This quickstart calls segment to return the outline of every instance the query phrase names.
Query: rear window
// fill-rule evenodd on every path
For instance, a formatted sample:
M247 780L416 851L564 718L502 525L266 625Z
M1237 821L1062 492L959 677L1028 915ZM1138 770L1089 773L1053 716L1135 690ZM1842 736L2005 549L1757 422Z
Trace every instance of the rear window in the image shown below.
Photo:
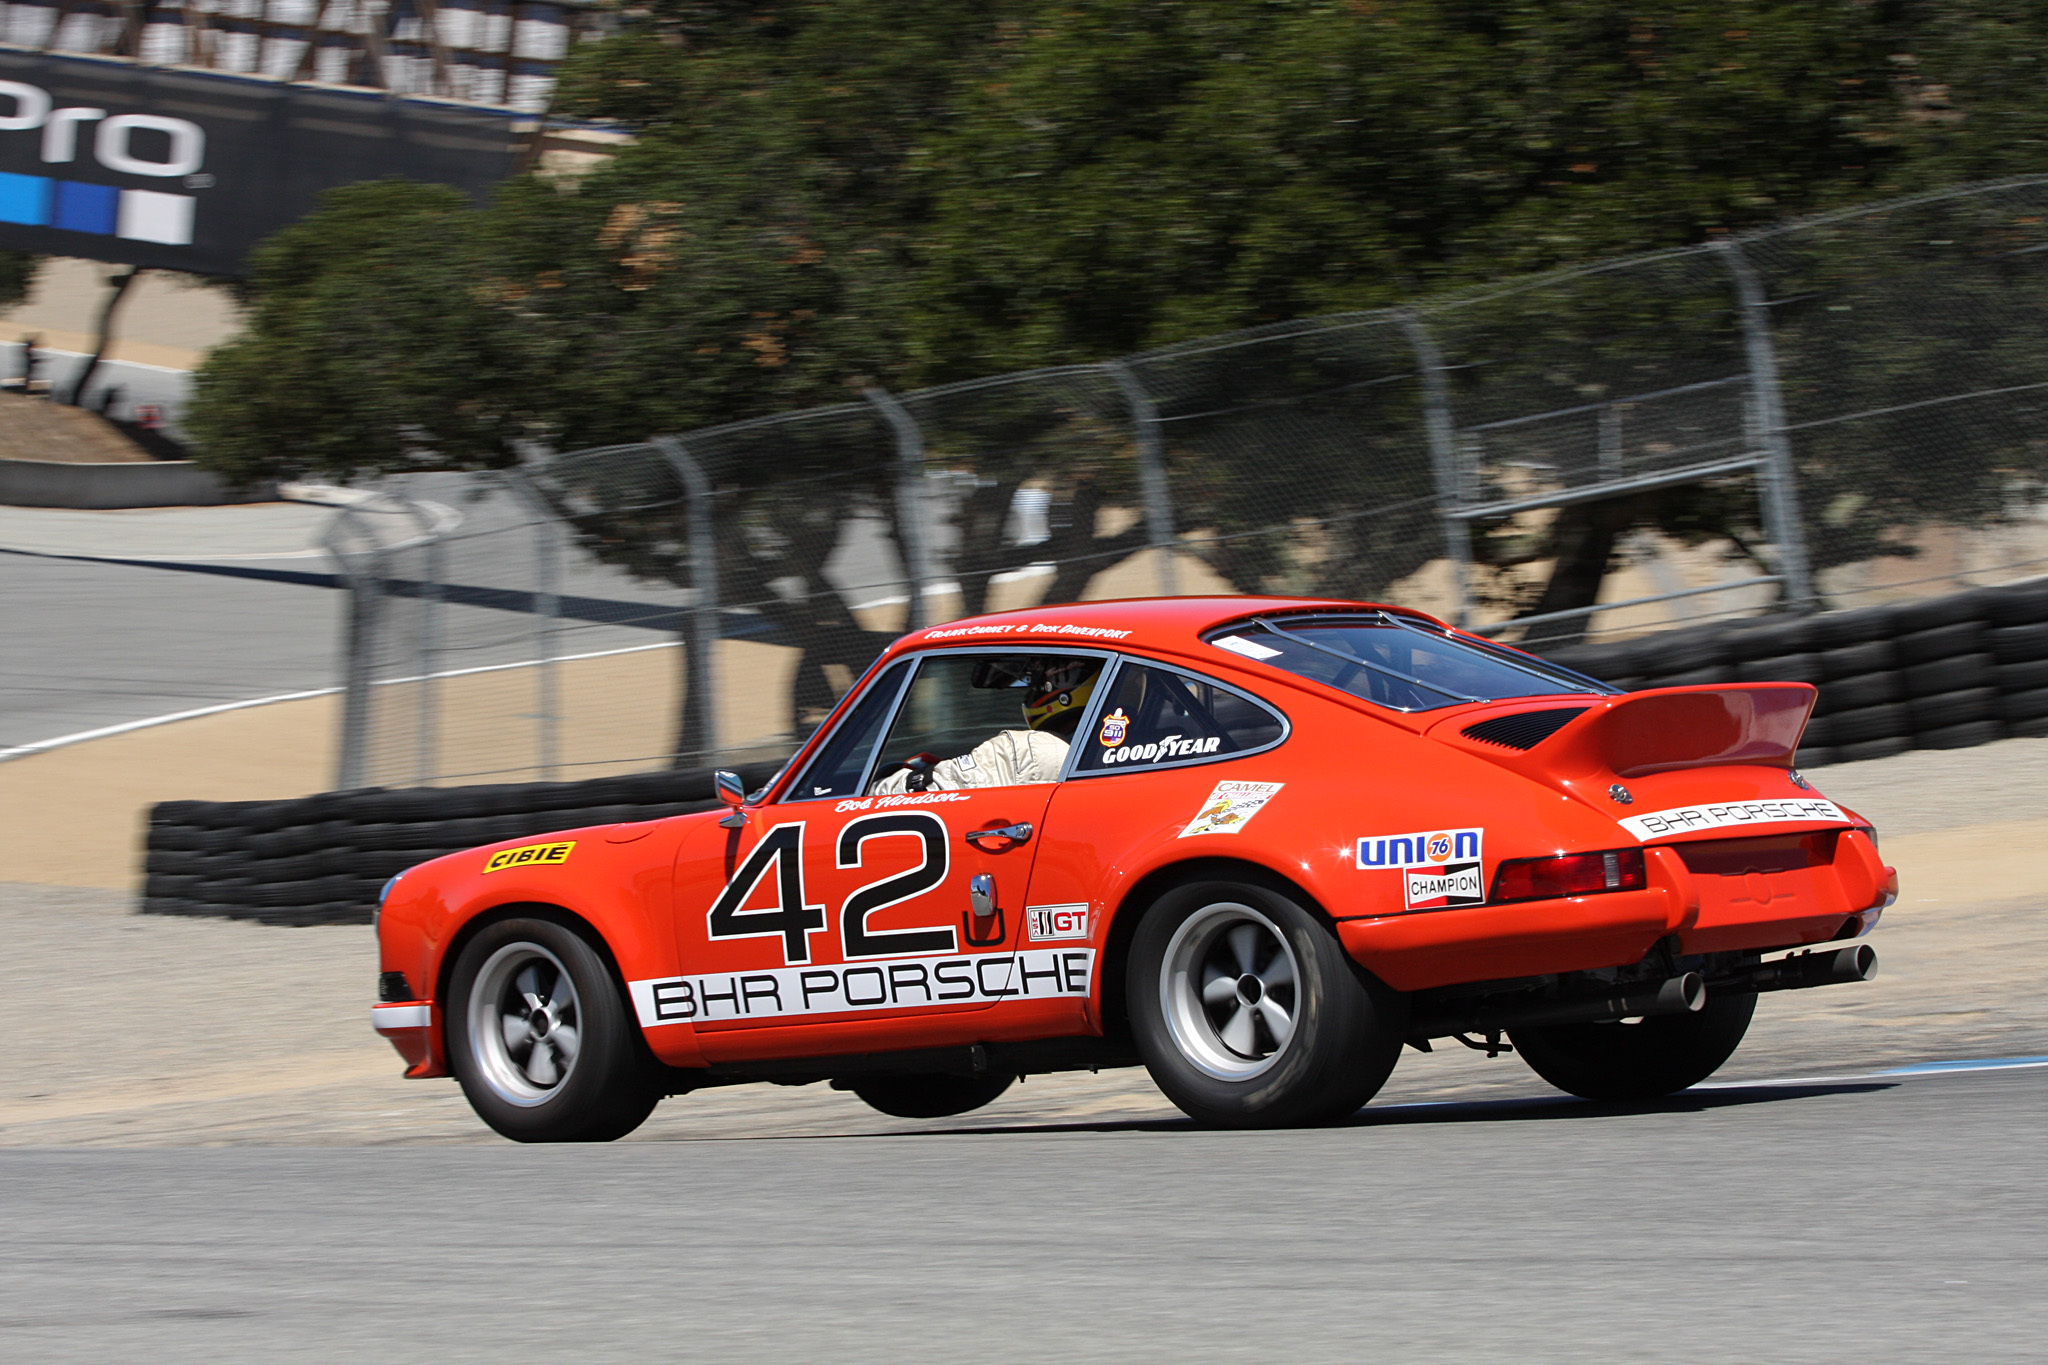
M1433 625L1388 613L1264 618L1225 628L1206 637L1213 646L1337 688L1368 701L1401 711L1422 711L1470 702L1544 695L1616 691L1601 682L1499 647L1452 637Z

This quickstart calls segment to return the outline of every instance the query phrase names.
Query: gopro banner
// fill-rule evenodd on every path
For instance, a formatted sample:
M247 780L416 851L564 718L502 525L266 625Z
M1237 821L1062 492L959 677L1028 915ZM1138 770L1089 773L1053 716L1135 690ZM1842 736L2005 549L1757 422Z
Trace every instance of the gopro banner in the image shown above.
M355 182L392 178L448 184L480 197L514 170L518 147L516 112L409 100L215 73L149 68L126 62L0 50L0 247L214 275L241 275L252 246L315 209L321 191Z

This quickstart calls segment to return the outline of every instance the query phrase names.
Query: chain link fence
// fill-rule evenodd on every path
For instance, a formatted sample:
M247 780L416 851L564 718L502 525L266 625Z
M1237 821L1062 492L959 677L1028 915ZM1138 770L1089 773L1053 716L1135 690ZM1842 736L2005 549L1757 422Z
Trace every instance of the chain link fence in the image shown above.
M1900 201L1718 242L1422 300L1409 307L1279 324L1098 364L1014 374L597 449L536 457L520 470L386 490L414 530L380 539L338 530L333 543L355 590L342 786L573 777L778 756L807 734L888 642L907 630L989 610L1131 595L1278 592L1399 601L1541 649L1771 611L1816 611L1931 595L2048 572L2048 268L2048 176Z

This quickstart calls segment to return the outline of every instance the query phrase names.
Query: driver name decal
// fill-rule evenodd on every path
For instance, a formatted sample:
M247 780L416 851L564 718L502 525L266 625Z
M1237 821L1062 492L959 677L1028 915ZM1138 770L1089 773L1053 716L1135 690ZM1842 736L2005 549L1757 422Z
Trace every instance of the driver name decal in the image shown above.
M924 956L633 981L629 988L642 1027L684 1023L807 1017L886 1009L898 1010L962 1004L988 1004L1003 1000L1087 996L1096 950L1075 948L948 956Z

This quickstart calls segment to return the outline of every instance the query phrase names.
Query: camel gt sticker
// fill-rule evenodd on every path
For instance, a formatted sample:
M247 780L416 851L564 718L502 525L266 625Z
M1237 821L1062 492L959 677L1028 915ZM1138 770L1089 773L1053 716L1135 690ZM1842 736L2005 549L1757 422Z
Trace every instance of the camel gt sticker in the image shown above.
M1227 780L1218 784L1211 792L1199 814L1182 831L1179 838L1216 833L1237 833L1285 784Z
M1106 748L1113 748L1123 743L1128 732L1129 719L1120 706L1116 711L1104 717L1099 736L1100 744Z

